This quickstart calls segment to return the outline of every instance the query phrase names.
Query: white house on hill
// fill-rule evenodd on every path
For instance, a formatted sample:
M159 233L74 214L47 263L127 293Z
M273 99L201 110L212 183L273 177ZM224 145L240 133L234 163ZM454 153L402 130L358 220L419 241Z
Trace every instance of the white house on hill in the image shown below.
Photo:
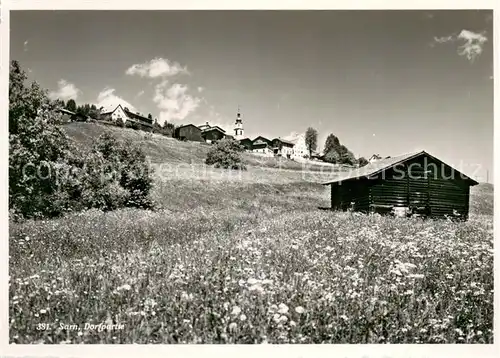
M135 124L139 128L143 130L151 130L153 125L153 120L149 118L143 116L138 113L134 113L124 108L120 104L115 107L108 108L101 111L101 118L116 123L116 121L121 120L126 125L131 124Z
M290 142L294 143L292 154L292 158L304 158L304 157L309 155L309 152L306 145L305 138L305 134L301 134L293 140Z

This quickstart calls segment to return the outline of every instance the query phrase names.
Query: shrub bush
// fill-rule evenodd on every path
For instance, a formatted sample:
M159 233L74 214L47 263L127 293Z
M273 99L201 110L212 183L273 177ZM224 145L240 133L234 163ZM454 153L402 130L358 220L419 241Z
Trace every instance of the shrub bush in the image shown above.
M98 206L94 205L88 205L88 207L99 207L105 210L112 210L122 206L144 208L152 208L153 204L150 198L149 193L152 187L152 171L145 155L140 148L135 145L130 141L118 141L109 134L105 133L96 140L89 160L87 160L85 174L91 177L95 174L97 167L98 172L101 177L99 182L101 187L96 188L97 198L101 197ZM89 183L96 183L94 177ZM95 167L89 165L95 163Z
M370 163L368 161L366 158L362 157L361 156L358 160L359 167L362 167Z
M122 128L123 128L127 125L126 124L121 118L118 118L115 123L116 123L116 125Z
M138 124L136 122L128 121L127 121L125 126L128 128L135 129L133 130L138 130L140 129Z
M207 157L205 163L208 165L213 165L218 168L235 169L246 169L245 165L242 163L241 154L244 148L236 141L234 139L230 139L224 138L213 145L207 153Z
M86 152L75 147L57 124L61 117L56 111L56 102L50 100L44 90L35 82L28 87L24 84L27 76L16 61L12 61L10 69L9 84L9 204L10 218L38 218L59 216L65 212L93 208L111 210L125 206L151 208L152 203L148 196L152 185L152 174L144 153L131 143L119 142L106 133L97 139L91 149Z

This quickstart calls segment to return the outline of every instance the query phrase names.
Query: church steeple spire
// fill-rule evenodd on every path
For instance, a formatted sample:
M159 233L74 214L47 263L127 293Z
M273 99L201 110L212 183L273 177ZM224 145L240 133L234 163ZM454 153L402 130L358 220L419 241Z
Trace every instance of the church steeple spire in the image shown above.
M244 133L241 116L240 110L240 106L238 104L238 109L237 114L234 131L235 131L235 139L239 140L244 138Z

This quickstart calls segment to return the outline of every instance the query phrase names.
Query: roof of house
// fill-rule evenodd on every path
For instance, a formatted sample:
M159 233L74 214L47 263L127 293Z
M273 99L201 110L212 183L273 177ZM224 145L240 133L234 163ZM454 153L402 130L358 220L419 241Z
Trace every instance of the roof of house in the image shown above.
M117 105L109 106L103 109L101 112L102 115L113 113L118 107L121 107L123 111L123 107L119 104Z
M447 164L436 158L424 151L419 151L421 152L416 152L405 154L399 156L388 158L378 160L360 168L350 171L343 176L336 178L333 180L323 183L325 185L334 183L344 181L361 178L366 178L380 173L401 163L419 156L424 154L441 163L447 165ZM478 184L478 182L467 176L459 172L461 174L474 185Z
M203 129L210 128L210 126L207 121L206 123L198 126L199 128L203 130Z
M197 126L193 124L186 124L176 127L176 130L178 130L182 128L191 126L196 128L197 129L201 131L201 129Z
M252 142L255 142L260 139L261 140L265 142L269 143L272 141L262 136L259 136L255 138L255 140L254 138Z
M121 108L125 114L126 115L131 119L134 120L138 120L144 124L148 123L146 124L152 125L153 121L153 119L148 118L141 115L133 112L127 109L123 108L121 104L118 104L118 105L104 109L101 111L101 115L103 115L110 114L114 112L119 108Z
M273 141L280 141L282 143L287 144L293 146L296 144L291 141L280 138L274 138Z
M124 110L124 111L128 116L134 118L132 119L137 119L151 123L153 122L153 119L151 118L145 117L139 114L131 112L130 110Z
M202 132L206 133L207 132L211 131L212 130L216 130L221 132L225 134L225 130L224 130L218 126L212 126L202 130Z
M66 114L72 115L76 115L76 113L72 111L68 110L64 108L59 108L58 111Z

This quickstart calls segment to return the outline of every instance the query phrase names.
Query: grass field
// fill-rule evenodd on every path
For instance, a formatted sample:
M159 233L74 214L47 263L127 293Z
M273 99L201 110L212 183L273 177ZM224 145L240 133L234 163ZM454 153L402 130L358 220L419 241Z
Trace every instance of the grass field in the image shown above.
M332 173L305 172L252 166L245 172L233 172L189 165L199 154L183 152L170 156L164 146L167 169L156 177L153 197L164 208L155 212L130 209L111 212L88 211L53 220L10 223L10 342L16 343L410 343L493 343L493 187L487 184L472 188L471 215L469 222L454 223L443 220L406 219L320 210L329 205L329 191L319 183ZM84 329L85 323L121 323L124 329L96 331Z

